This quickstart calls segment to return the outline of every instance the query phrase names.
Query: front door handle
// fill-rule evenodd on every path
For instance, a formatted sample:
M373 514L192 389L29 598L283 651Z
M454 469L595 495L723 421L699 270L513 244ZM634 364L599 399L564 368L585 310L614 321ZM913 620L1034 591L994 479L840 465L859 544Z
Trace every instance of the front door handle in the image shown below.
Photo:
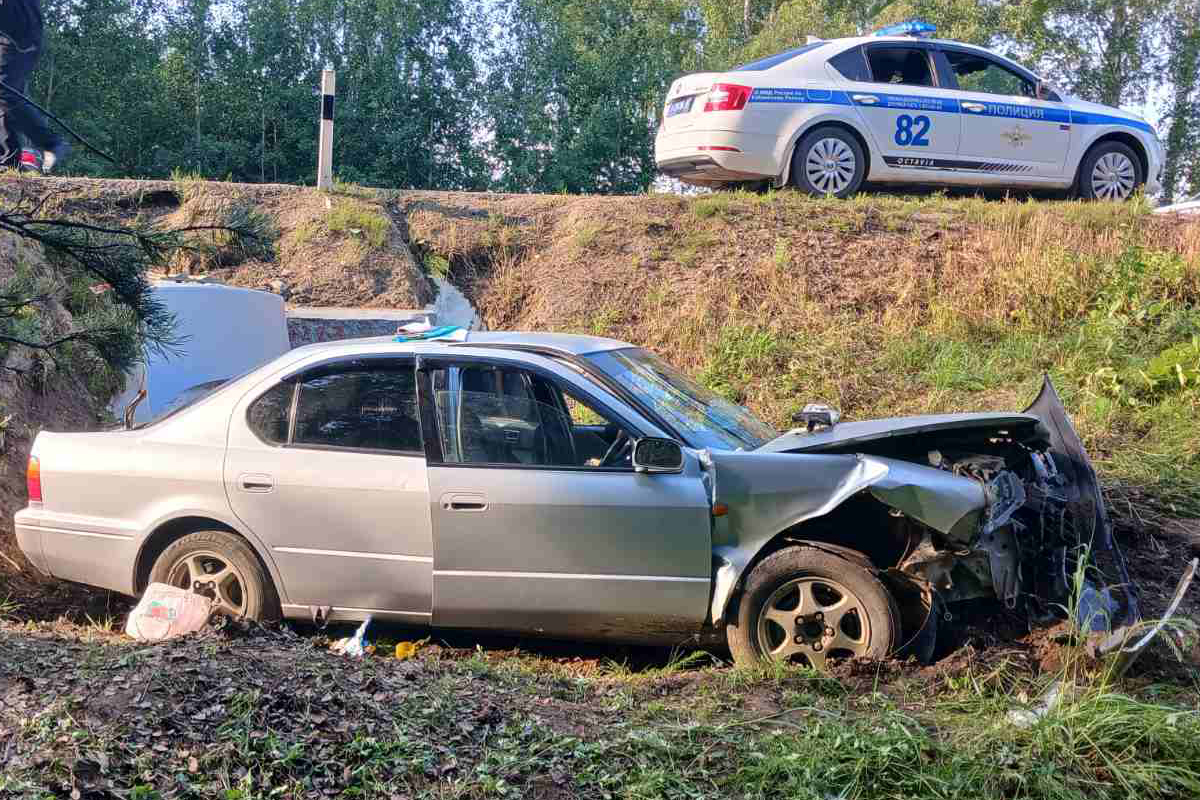
M985 105L980 103L972 102L962 102L961 104L963 109L973 112L983 112L985 109Z
M480 493L458 492L451 492L443 495L440 500L441 508L446 511L471 512L484 512L488 506L486 496Z
M859 104L872 105L876 104L880 101L877 96L866 94L853 94L852 99Z
M239 484L242 490L249 492L265 493L270 492L273 488L273 480L272 476L266 474L252 473L247 473L239 476Z

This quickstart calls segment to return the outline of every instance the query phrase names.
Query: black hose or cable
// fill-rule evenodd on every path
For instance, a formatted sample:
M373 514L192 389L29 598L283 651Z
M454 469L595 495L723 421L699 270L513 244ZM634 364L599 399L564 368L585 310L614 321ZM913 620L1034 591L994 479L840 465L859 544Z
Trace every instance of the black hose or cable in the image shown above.
M0 87L29 103L59 125L87 149L118 166L123 167L115 158L91 144L59 118L22 92L18 90L0 79Z

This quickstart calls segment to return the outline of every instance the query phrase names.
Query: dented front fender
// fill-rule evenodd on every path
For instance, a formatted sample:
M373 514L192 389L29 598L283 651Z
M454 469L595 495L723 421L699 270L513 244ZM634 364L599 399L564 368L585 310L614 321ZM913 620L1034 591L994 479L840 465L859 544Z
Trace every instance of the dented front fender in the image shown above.
M937 469L875 456L723 452L708 453L713 480L714 502L728 507L727 515L717 518L713 533L714 573L710 618L714 626L723 622L728 603L751 561L779 534L827 514L858 493L866 491L880 501L951 537L975 530L987 498L978 483ZM880 531L863 530L860 536L867 537Z

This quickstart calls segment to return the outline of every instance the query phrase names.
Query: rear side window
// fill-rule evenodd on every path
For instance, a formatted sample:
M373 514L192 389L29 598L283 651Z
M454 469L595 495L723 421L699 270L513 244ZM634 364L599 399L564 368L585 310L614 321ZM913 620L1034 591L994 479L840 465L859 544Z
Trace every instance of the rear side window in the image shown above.
M292 445L344 449L419 453L423 451L417 406L414 371L411 365L389 365L324 373L306 379L299 385Z
M928 53L924 48L904 47L873 47L868 50L868 59L874 82L902 85L931 87L935 85L932 75Z
M835 56L829 60L830 65L845 78L852 81L868 82L872 79L865 56L861 47L856 47Z
M280 383L255 400L249 408L247 418L249 427L260 439L270 444L282 445L287 442L294 385L290 383Z
M815 42L803 46L754 61L734 68L729 71L762 71L778 66L794 58L824 46L828 42Z

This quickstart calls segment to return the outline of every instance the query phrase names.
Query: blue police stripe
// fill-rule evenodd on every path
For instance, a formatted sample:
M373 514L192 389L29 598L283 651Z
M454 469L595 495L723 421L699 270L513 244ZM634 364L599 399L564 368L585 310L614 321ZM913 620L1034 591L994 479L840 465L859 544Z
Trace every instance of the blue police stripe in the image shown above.
M1141 130L1148 133L1154 134L1154 128L1145 122L1103 114L1075 111L1070 111L1071 123L1085 125L1122 125Z
M977 102L985 106L982 112L963 112L958 99L874 92L866 89L855 93L868 94L879 99L879 104L868 104L852 100L846 92L837 90L774 87L770 88L759 87L752 92L749 103L774 103L847 105L862 105L867 107L911 110L1030 120L1062 124L1095 125L1118 125L1130 127L1153 134L1155 129L1145 122L1116 116L1049 107L1031 107L1020 104L1002 103L976 98L968 98L968 102Z
M834 90L787 88L755 88L749 100L752 103L794 103L801 104L805 103L839 105L851 105L850 99L845 92Z

